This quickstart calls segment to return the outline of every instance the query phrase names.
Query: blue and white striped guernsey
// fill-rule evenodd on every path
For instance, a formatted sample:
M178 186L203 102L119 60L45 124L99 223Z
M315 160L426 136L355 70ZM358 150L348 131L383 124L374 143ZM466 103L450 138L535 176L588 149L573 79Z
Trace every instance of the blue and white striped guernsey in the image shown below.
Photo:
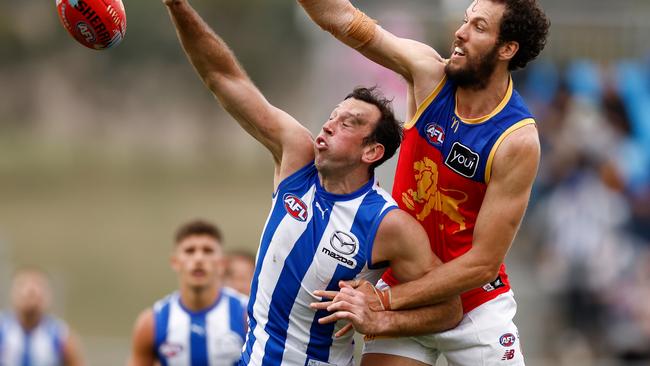
M273 197L273 205L262 235L248 309L249 330L240 365L263 366L319 366L330 365L347 366L352 364L353 350L352 332L336 340L333 336L345 323L321 325L316 320L326 315L325 311L316 312L309 307L310 303L319 300L312 295L313 290L339 290L338 281L362 278L375 283L384 271L384 266L370 264L373 244L378 227L385 214L397 206L392 198L373 179L354 193L343 195L330 194L321 187L316 168L312 163L282 181Z
M199 312L194 312L185 308L180 300L180 295L176 292L157 302L154 306L155 338L155 353L162 366L229 366L236 365L240 358L242 347L244 343L246 328L246 309L247 297L228 288L222 288L220 295L213 305Z
M8 313L0 316L0 365L5 366L54 366L63 365L63 344L68 334L67 326L61 321L55 318L47 316L32 330L28 333L22 328L14 314Z

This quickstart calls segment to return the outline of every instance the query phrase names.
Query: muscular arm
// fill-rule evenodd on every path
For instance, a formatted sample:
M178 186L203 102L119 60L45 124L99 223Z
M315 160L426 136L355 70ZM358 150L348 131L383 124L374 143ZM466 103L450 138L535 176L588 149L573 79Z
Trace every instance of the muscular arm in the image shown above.
M215 34L186 0L164 0L182 46L190 61L206 86L211 90L225 110L229 112L246 131L266 147L272 154L276 164L275 185L286 176L306 164L313 159L313 147L311 134L292 117L269 103L253 83L239 64L232 52L221 38Z
M154 324L153 311L148 309L141 313L136 322L133 333L132 348L127 366L152 366L155 364L154 341Z
M521 222L527 205L540 158L540 150L536 127L529 125L517 130L507 137L497 151L494 158L493 171L475 226L472 248L460 257L434 268L418 280L392 287L392 309L400 309L416 307L434 303L453 295L481 286L495 279L509 249Z
M363 36L355 35L351 26L358 11L348 0L298 0L299 4L303 7L313 21L323 29L329 32L342 42L358 51L371 60L401 75L414 89L415 100L418 105L422 103L435 88L444 75L444 60L434 49L422 43L412 40L398 37L373 23L365 22L371 28Z
M64 365L69 366L80 366L84 365L84 363L79 342L75 334L70 332L67 337L63 344L63 355Z
M416 309L400 311L372 311L368 306L368 294L354 289L344 282L340 293L336 294L333 304L327 306L327 310L335 313L321 320L325 322L346 319L351 321L357 331L366 334L389 336L410 336L438 332L455 327L462 318L462 309L459 297L454 294L431 305ZM418 279L433 268L441 265L441 261L432 253L427 235L421 225L407 213L401 210L393 210L386 215L379 227L373 247L373 263L389 260L394 276L401 281L410 281Z

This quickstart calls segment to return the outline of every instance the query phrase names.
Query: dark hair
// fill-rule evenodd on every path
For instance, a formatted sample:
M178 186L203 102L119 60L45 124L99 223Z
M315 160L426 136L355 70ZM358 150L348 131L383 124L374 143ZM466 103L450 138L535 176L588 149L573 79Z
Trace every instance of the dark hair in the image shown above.
M213 238L222 245L222 236L221 232L215 225L208 222L204 220L198 219L186 223L179 227L176 232L175 237L175 244L178 244L182 241L188 237L196 235L204 235L209 236Z
M530 61L534 60L545 47L550 26L550 21L536 0L489 0L496 3L505 4L505 10L501 21L499 35L499 45L507 42L514 41L519 44L519 49L509 63L508 69L512 71L525 67Z
M363 143L365 145L375 142L382 144L384 147L384 154L382 158L372 164L370 168L371 173L378 166L393 156L401 143L403 135L403 131L401 122L395 118L393 110L391 105L392 101L384 97L377 87L374 86L370 88L360 87L356 87L353 92L347 95L345 99L353 98L376 106L380 112L380 117L375 126L375 128L369 135L364 138Z

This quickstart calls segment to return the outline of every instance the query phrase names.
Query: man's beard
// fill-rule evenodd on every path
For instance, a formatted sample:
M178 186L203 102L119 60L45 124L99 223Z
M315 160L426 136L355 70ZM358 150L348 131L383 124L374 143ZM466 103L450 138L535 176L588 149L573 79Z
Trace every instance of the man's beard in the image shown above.
M485 89L490 77L495 70L498 59L498 45L495 45L488 53L475 59L467 58L467 64L465 68L459 68L453 69L449 63L445 67L445 72L448 78L455 83L458 87L479 90Z

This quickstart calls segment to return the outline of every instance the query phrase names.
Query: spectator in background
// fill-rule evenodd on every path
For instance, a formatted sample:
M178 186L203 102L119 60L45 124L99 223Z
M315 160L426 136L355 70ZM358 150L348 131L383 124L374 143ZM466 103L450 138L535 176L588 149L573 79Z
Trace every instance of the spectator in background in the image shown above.
M647 178L648 164L643 158L644 153L635 130L626 96L631 94L625 85L606 69L583 60L569 67L555 94L555 98L546 107L545 117L540 129L544 159L540 169L535 226L541 237L541 249L536 257L540 266L540 281L546 294L555 297L556 310L548 316L561 318L546 321L549 344L544 347L558 357L556 364L595 363L597 359L615 358L625 365L647 364L650 359L650 313L647 309L650 257L647 237L643 235L649 224L640 207L648 207L644 194L650 186Z
M255 270L255 256L249 252L243 251L234 251L229 253L227 260L227 265L225 275L224 285L248 296L250 295L250 289Z
M35 269L20 269L13 277L11 289L11 298L13 311L0 315L0 366L32 366L55 365L75 366L84 365L78 342L64 322L52 316L47 314L51 301L51 289L48 279L44 273Z
M146 309L138 318L134 330L131 355L128 365L133 366L151 366L155 364L183 366L232 365L239 360L246 333L246 297L222 286L225 269L225 261L222 245L222 236L216 225L200 220L196 220L185 224L178 229L175 238L175 244L171 258L171 266L177 274L179 282L179 290L156 303L153 308Z

